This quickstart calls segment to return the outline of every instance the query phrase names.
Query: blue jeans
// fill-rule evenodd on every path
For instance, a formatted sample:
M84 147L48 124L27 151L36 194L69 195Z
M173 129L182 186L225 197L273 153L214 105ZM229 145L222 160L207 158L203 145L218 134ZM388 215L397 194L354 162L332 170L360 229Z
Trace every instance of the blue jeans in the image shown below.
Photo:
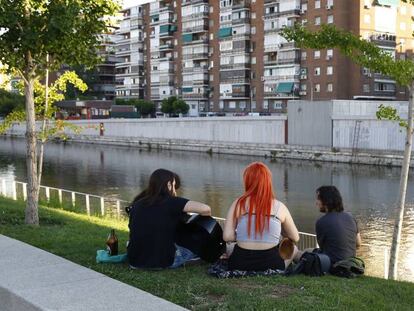
M170 268L177 268L181 266L188 261L189 261L197 257L198 256L188 249L180 246L176 244L176 249L174 261Z

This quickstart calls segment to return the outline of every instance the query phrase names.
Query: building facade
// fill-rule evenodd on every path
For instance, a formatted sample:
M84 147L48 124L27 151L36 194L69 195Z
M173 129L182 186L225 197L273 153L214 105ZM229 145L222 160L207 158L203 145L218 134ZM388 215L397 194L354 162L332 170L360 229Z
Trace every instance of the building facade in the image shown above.
M334 24L338 27L352 32L374 43L397 58L412 57L414 22L410 19L414 14L414 7L397 0L158 0L123 11L124 19L117 33L122 37L117 43L117 55L125 60L117 65L117 96L143 98L154 101L159 108L163 99L170 96L177 96L185 100L190 106L190 115L212 112L239 113L256 112L285 112L288 100L369 99L403 100L408 98L408 90L400 87L390 78L360 67L334 49L320 50L301 50L292 42L288 42L279 34L282 28L299 22L314 30L318 29L321 24ZM137 34L132 34L132 19L137 19Z

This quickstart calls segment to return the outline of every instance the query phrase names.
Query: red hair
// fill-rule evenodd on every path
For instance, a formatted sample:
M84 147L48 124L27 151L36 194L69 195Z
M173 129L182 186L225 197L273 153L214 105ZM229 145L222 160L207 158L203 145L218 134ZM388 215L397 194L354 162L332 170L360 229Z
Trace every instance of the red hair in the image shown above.
M250 238L251 230L251 219L253 214L255 214L255 222L254 227L255 237L258 233L262 236L265 226L268 230L272 205L275 198L272 187L272 175L267 166L260 162L252 162L245 170L243 176L245 191L243 195L237 200L236 206L233 217L236 222L237 218L242 215L248 213L248 235ZM248 204L248 209L246 208Z

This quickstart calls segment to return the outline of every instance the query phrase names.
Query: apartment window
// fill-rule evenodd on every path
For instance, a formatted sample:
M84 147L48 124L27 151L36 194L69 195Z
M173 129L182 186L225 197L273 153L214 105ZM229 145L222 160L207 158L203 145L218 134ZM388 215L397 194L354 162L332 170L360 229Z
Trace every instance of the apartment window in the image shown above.
M363 84L363 92L368 93L370 92L370 85L368 84Z
M405 22L401 22L400 25L400 29L405 31L406 29L406 23Z
M212 33L210 33L210 40L213 40L214 38L214 34Z
M304 27L307 23L307 19L302 19L302 22L301 22Z
M370 15L369 14L365 14L364 17L364 23L369 24L370 24L371 20L370 19Z
M213 81L214 79L214 75L212 73L210 76L210 81Z
M321 71L320 67L315 67L314 71L314 75L317 76L319 76L321 72Z
M263 109L268 109L269 106L267 105L269 105L268 100L264 100L263 105Z
M320 25L321 23L321 17L315 17L315 25Z
M300 87L301 92L302 91L306 91L307 89L307 84L301 84Z
M236 102L234 101L230 101L228 106L230 110L231 109L235 109L236 107Z
M332 75L333 73L333 66L328 66L326 69L326 74L328 75Z
M209 22L209 27L214 27L214 20L210 19Z
M333 84L331 83L329 83L328 82L326 91L329 92L333 92Z
M210 61L210 66L212 69L214 65L214 61Z
M210 13L213 13L214 11L214 10L213 6L210 6Z
M364 0L364 8L366 9L370 9L371 8L372 0Z
M246 102L244 101L240 101L239 104L239 108L241 109L245 109L246 107Z
M301 54L301 58L302 60L306 60L307 56L307 52L306 51L302 51Z
M333 8L333 2L335 1L331 0L327 0L327 9L329 9Z
M319 0L315 0L315 9L320 9L321 5L321 1Z
M251 17L252 19L256 19L256 12L252 12L254 13L251 13Z
M307 12L307 3L303 3L301 7L301 13L303 14Z
M320 92L320 84L315 84L314 87L314 92Z
M316 50L315 52L314 50L314 59L320 59L320 50Z
M327 52L326 59L329 60L333 58L333 49L328 49Z
M327 18L327 22L328 24L332 24L334 21L333 15L328 15Z
M252 57L251 60L251 64L256 64L256 57Z
M252 27L251 30L251 34L256 34L256 27Z

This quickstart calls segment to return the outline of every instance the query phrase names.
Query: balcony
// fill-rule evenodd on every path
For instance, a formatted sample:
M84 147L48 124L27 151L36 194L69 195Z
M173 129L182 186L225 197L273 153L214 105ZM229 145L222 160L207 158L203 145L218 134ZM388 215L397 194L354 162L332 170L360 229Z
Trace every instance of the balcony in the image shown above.
M380 34L376 33L378 34L372 34L370 37L370 41L375 44L379 46L387 47L391 47L395 48L397 44L396 41L396 35L384 34Z
M269 45L265 45L264 47L264 51L265 53L278 51L283 50L287 50L298 49L300 48L296 47L294 42L290 42L288 43L284 43Z
M300 9L298 8L296 9L295 9L284 11L274 12L266 14L263 17L264 20L267 20L277 18L282 16L287 17L292 17L299 18L301 13Z
M209 0L182 0L182 6L192 5L201 3L205 3L208 4L209 2Z
M233 3L233 7L232 5L233 10L243 8L249 8L250 6L251 1L249 0L234 0Z
M246 17L247 18L241 18L233 20L232 21L232 25L248 24L250 24L250 18Z
M183 28L182 32L185 33L195 33L204 32L208 31L209 27L207 24L203 24L205 25L196 26L196 27Z
M196 66L194 67L189 67L183 68L183 73L195 73L208 72L208 66Z
M172 50L174 46L172 43L167 43L163 44L159 46L159 50L162 51Z
M289 64L299 64L300 62L300 57L296 57L294 58L276 59L272 59L264 60L264 65L267 66L271 66Z

